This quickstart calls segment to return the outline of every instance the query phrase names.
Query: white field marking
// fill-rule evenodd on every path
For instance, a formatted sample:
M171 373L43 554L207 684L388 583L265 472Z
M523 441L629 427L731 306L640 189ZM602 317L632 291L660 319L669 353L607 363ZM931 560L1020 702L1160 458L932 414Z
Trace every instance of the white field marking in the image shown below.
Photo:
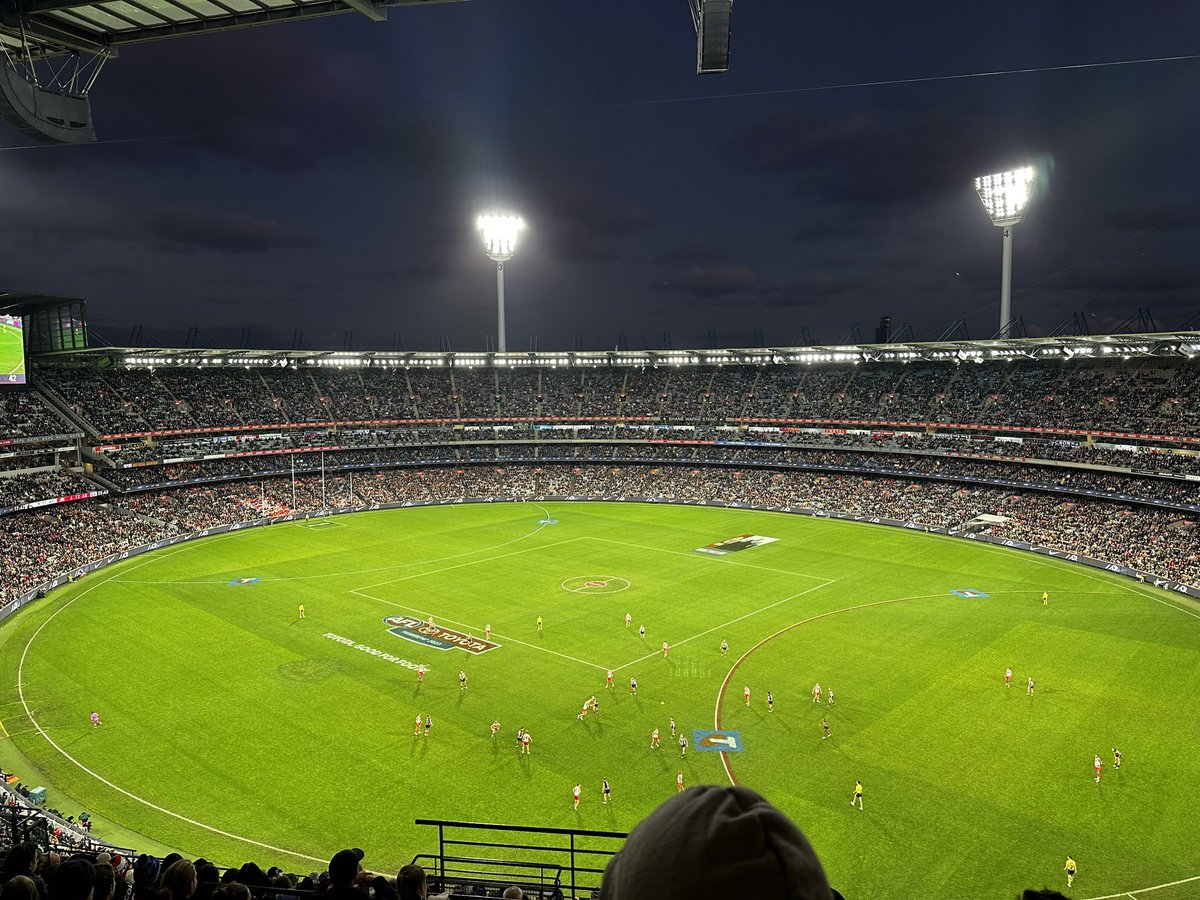
M493 638L510 643L517 644L607 672L607 667L574 657L511 637L506 636L493 632ZM424 617L432 614L427 611L408 606L358 591L352 591L360 596L400 609L414 613L419 617ZM466 630L471 634L482 633L483 629L471 630L472 626L449 619L443 618L439 620Z
M938 593L876 601L824 612L789 625L762 639L748 649L734 662L718 690L714 712L714 730L721 731L720 721L721 703L733 675L746 659L760 647L784 633L818 620L846 612L912 600L940 597L945 598L948 594ZM738 784L729 765L727 753L722 751L720 755L725 773L732 785Z
M532 537L547 526L539 525L530 532L492 546L436 558L414 561L386 566L345 572L327 573L316 573L307 575L260 579L262 583L268 583L313 580L320 578L342 577L397 570L425 564L442 562L492 550ZM159 581L149 581L116 579L117 583L140 584L180 584L199 585L228 583L225 579L214 581L181 581L177 580ZM242 533L263 533L251 531Z
M985 542L974 542L979 549L995 553L1005 554L1015 552L1020 554L1026 562L1063 571L1061 564L1065 563L1069 568L1065 571L1072 571L1076 574L1118 589L1120 593L1144 597L1170 607L1195 618L1200 618L1200 614L1189 610L1179 602L1171 602L1155 595L1156 589L1151 586L1133 583L1127 577L1109 573L1108 577L1087 571L1088 567L1060 557L1043 557L1032 552L996 546ZM963 539L929 532L911 532L907 533L959 543L966 543ZM873 523L850 520L828 520L845 524L875 527L891 527L889 526L878 526Z
M630 587L631 583L628 579L618 576L572 576L561 583L560 587L567 592L604 595L622 592ZM624 582L624 584L614 590L592 590L588 588L588 581L603 581L606 588L609 582ZM568 582L581 580L585 582L578 587L568 587Z
M677 643L669 645L669 649L673 650L682 645L767 611L813 591L821 589L835 583L837 580L827 580L824 584L818 585L779 600L734 619L691 636ZM629 663L613 668L614 672L645 661L660 654L661 650L648 654Z
M1134 895L1152 892L1166 888L1193 882L1200 880L1200 875L1139 889L1132 890L1119 893L1089 898L1086 900L1114 900L1114 898L1128 897L1132 897L1136 900Z
M437 574L527 553L564 545L587 539L584 537L576 537L543 545L539 545L496 555L467 561L449 566L414 573L396 578L361 586L362 587L349 589L349 593L357 593L377 587L401 582L429 575Z
M620 545L646 551L652 551L685 556L692 556L696 551L684 551L658 547L646 546L618 540L586 535L584 539ZM725 557L719 557L725 564L777 573L796 577L827 581L820 576L815 576L807 574L730 560L726 557L733 555L728 553ZM706 555L703 555L709 558L717 558Z
M761 646L786 632L821 619L842 613L901 602L947 596L942 594L931 594L885 600L830 611L816 615L786 627L763 639L743 653L731 668L718 692L714 712L714 730L720 731L720 712L722 700L734 673L745 660ZM1141 894L1200 880L1200 875L1136 890L1089 898L1086 900L1116 900L1123 897L1130 897L1136 900L1135 894ZM723 751L719 753L725 773L731 784L738 785L728 762L728 754ZM1003 593L1026 593L1024 590L996 591L997 595Z
M31 710L24 692L23 669L29 649L45 627L62 612L91 591L114 579L112 575L105 579L90 585L49 616L30 637L22 652L17 671L17 689L27 717L39 735L67 760L91 777L115 791L152 809L194 826L222 836L264 849L316 862L326 862L322 859L278 847L222 830L182 815L158 805L116 785L78 760L52 739L35 718L36 710ZM163 556L167 556L188 549L190 545L184 545ZM146 559L131 568L137 568L149 564L152 560Z

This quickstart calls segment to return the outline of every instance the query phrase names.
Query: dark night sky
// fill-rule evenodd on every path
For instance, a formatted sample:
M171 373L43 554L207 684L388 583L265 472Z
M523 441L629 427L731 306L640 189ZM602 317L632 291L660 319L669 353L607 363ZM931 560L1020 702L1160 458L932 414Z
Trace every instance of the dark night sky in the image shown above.
M1176 327L1200 310L1200 60L831 90L795 90L814 86L1200 53L1200 5L1190 0L900 4L738 0L735 9L730 73L698 78L687 0L475 0L392 12L385 24L350 15L124 48L101 76L92 98L101 144L0 151L0 288L87 297L93 328L118 345L141 323L146 342L174 347L197 325L202 346L234 346L249 327L253 346L289 346L300 328L308 346L340 349L349 331L357 348L388 348L398 332L409 348L481 349L495 329L495 277L472 228L475 212L498 203L522 214L531 226L507 273L509 349L540 349L613 347L623 332L630 346L705 346L711 330L723 346L749 346L758 327L769 346L797 343L803 326L829 344L858 324L866 337L884 312L928 340L961 316L975 338L991 336L997 317L1001 242L973 191L971 177L1037 158L1047 164L1046 188L1014 235L1014 309L1038 335L1080 310L1100 332L1147 305L1162 327ZM27 138L0 122L0 147L24 147Z

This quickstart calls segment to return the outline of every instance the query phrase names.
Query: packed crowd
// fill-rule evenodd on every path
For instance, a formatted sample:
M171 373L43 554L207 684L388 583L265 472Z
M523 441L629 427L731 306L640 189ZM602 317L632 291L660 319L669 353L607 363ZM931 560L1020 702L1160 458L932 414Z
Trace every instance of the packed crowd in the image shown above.
M10 392L0 393L0 441L45 435L76 434L78 429L56 414L38 393L28 391Z
M1069 491L1097 491L1153 501L1200 504L1200 483L1090 469L947 455L958 451L935 449L915 451L909 441L909 453L897 445L871 441L852 442L839 449L821 449L822 444L842 447L836 441L738 442L707 443L609 442L592 438L573 440L565 437L536 440L526 431L525 440L413 444L381 448L238 457L103 471L103 478L131 491L187 481L269 477L294 471L303 474L356 470L360 472L415 464L499 462L659 462L761 466L794 466L841 469L852 468L870 473L918 474L969 481L991 479L1042 485Z
M52 842L25 839L3 848L3 866L0 872L0 897L4 900L253 900L299 900L303 897L323 900L445 900L451 895L448 890L439 895L430 895L430 885L423 867L412 864L401 867L395 878L365 870L361 862L365 854L359 849L344 849L333 855L323 872L289 873L274 865L265 870L253 861L229 869L202 858L190 860L175 852L162 858L96 845L79 852ZM562 900L562 893L555 888L544 891L509 886L506 896L536 900ZM488 891L467 889L459 895L488 896ZM502 887L490 896L499 897Z
M221 483L126 495L109 504L73 503L40 512L17 513L3 519L12 551L0 556L0 604L61 573L129 547L226 523L377 503L426 502L488 496L528 499L546 495L592 498L648 497L662 500L738 502L886 517L937 527L958 528L983 512L1009 519L997 532L1003 536L1117 562L1190 584L1200 584L1200 533L1195 515L1137 505L971 484L883 476L679 465L448 465L378 471L351 479L345 475L297 477L294 489L290 477Z
M754 419L843 419L988 424L998 426L1056 426L1125 432L1200 436L1200 362L1162 358L1131 360L1107 359L1082 361L1042 360L977 365L927 362L909 364L614 367L512 368L330 368L299 365L245 368L88 369L42 364L36 374L102 435L191 428L420 418L580 417L589 416L708 423Z
M0 474L0 508L11 507L26 503L50 498L54 498L96 490L97 486L81 476L62 469L19 474L5 477Z

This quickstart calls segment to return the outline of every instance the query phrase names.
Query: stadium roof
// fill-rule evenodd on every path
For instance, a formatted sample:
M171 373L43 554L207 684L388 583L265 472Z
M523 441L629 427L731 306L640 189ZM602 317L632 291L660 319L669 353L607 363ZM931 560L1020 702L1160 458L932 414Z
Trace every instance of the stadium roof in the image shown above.
M810 364L933 361L959 364L1021 359L1082 359L1162 357L1192 358L1200 353L1200 330L1174 333L1080 336L962 341L739 349L574 351L514 353L403 351L346 351L165 348L100 348L44 354L44 359L115 364L131 367L288 366L353 367L461 367L490 366L506 368L547 367Z
M48 306L56 306L81 300L81 298L68 298L38 293L11 291L0 291L0 311L30 312L35 309Z
M0 0L0 46L12 52L26 46L33 57L51 57L74 51L113 56L119 45L356 11L374 21L386 20L388 9L451 2L460 0L93 0Z

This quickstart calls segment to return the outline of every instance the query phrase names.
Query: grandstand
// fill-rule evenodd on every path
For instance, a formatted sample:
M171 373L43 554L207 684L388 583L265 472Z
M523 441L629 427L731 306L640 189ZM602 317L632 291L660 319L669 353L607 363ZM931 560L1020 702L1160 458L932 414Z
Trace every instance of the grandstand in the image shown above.
M1013 568L1051 557L1079 564L1075 570L1170 607L1195 610L1189 598L1200 598L1200 362L1200 333L768 349L491 354L196 350L111 348L44 354L33 359L30 391L0 398L0 510L7 538L0 564L0 615L6 618L57 588L102 585L93 571L144 553L254 526L302 521L311 515L461 504L467 501L525 501L558 511L580 501L614 501L797 514L797 523L865 522L938 538L948 560L984 545L1010 548ZM469 828L500 813L482 811L471 821L427 818L440 836L406 855L422 856L436 883L476 897L514 883L539 896L583 896L595 886L605 858L628 827L557 827L481 838ZM11 796L9 839L97 849L96 838L135 845L127 832L94 835L62 817L41 818L36 828L16 821L33 815L26 791ZM254 854L301 874L322 858L280 848L317 846L286 827L287 845L254 838ZM195 854L197 833L184 829L162 835L164 843ZM325 885L315 878L282 889L290 895L322 892ZM243 870L255 896L270 896L272 884ZM358 538L328 530L313 538L339 547ZM1113 870L1113 890L1148 886ZM868 895L870 882L838 872L841 880ZM62 791L83 791L77 778L60 774ZM105 817L133 825L120 802ZM1157 879L1190 878L1186 853L1183 868ZM258 528L237 540L283 531ZM992 886L1014 894L1022 882Z

